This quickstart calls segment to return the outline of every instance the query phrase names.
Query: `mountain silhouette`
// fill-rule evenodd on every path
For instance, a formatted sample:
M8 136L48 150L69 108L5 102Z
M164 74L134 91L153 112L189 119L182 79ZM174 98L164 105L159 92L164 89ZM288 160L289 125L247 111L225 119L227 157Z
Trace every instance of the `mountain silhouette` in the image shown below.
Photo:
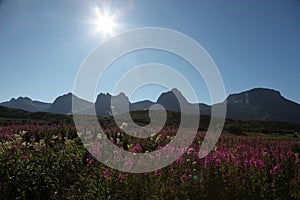
M8 107L11 108L19 109L27 111L35 112L44 111L50 107L52 105L49 103L45 103L37 101L34 101L27 97L20 97L16 99L14 98L13 98L9 101L1 103L0 104L2 106Z
M142 100L144 101L140 101L133 103L130 104L130 110L132 111L145 110L149 110L151 106L155 104L154 102L147 100Z
M70 93L60 96L57 98L55 100L48 109L44 110L47 112L65 114L72 114L72 101L75 101L77 105L77 107L84 109L85 109L92 105L93 104L89 102L79 98L71 93Z
M175 88L170 91L163 93L160 95L157 101L157 103L161 105L167 110L172 111L179 112L183 109L185 113L190 114L198 114L199 110L201 114L208 115L210 114L210 106L207 105L202 103L203 104L193 104L188 102L187 100L178 89ZM181 101L181 105L180 107L180 103ZM198 106L198 110L197 112L197 108Z
M227 118L246 120L264 120L281 121L296 122L300 122L300 105L285 98L280 94L280 92L272 89L258 88L236 94L229 95L225 102L222 103L227 103Z
M120 114L128 111L147 110L155 104L159 104L169 111L181 112L180 101L182 106L184 106L184 112L188 114L196 114L196 107L197 105L202 115L210 115L212 106L219 106L226 103L227 105L227 118L246 120L263 120L282 121L300 123L300 105L283 97L280 92L272 89L262 88L255 88L250 90L235 94L229 95L224 102L210 106L202 103L189 103L179 90L173 89L160 95L156 102L145 100L133 103L130 102L127 96L123 93L114 96L108 93L105 94L101 93L97 96L96 102L92 103L79 98L71 93L66 94L59 97L52 103L45 103L31 100L30 98L24 97L14 98L6 102L0 103L0 105L11 108L19 109L32 112L47 112L65 114L72 114L72 99L76 102L77 107L81 109L82 113L93 113L92 110L99 116L108 116L113 114L111 113ZM78 112L81 110L77 110L74 112Z
M105 116L112 115L113 111L116 114L120 114L126 112L126 107L127 107L129 111L129 107L130 103L128 97L123 93L121 93L115 96L112 96L112 95L108 93L104 94L102 93L97 96L97 101L96 99L95 106L96 114L99 116Z

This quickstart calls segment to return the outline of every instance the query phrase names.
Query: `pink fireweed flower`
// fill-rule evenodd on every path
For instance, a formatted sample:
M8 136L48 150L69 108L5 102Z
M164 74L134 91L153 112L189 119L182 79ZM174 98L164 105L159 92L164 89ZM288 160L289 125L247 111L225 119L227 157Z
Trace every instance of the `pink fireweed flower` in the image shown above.
M180 157L176 160L176 163L181 164L183 164L183 159L184 158Z
M42 150L45 150L46 149L46 145L44 144L40 146L41 151Z
M118 176L118 178L119 180L123 180L125 178L123 174L120 172Z
M249 162L246 158L243 163L245 169L248 165L249 163Z
M201 158L205 157L206 158L208 157L206 156L210 153L207 151L206 151L202 150L204 151L199 151L198 153L198 157Z
M110 137L110 142L113 143L114 143L114 138L112 137Z
M10 148L12 148L12 150L16 151L17 147L17 145L14 145Z
M267 153L268 152L268 148L264 147L263 149L264 150L262 151Z
M293 156L294 155L293 151L289 150L287 153L287 157L289 157L289 158Z
M185 170L186 173L184 174L187 174L191 172L191 170L187 168Z
M255 166L256 170L258 168L264 168L265 167L265 163L262 161L258 159L253 158L250 160L250 164L254 166Z
M208 163L208 156L206 156L204 162L204 167L205 169Z
M30 141L33 142L36 140L35 136L33 135L30 137Z
M244 151L242 154L242 157L245 158L248 156L248 153Z
M140 144L138 143L133 147L134 148L130 151L135 153L139 152L142 152L142 148Z
M109 178L110 174L109 175L109 171L110 170L106 169L104 171L104 178L107 179Z
M187 155L194 153L195 150L193 150L195 149L190 147L187 151Z
M156 159L161 159L162 153L162 151L158 151L155 156Z
M187 176L185 174L181 176L181 180L186 180L187 178Z
M129 159L125 161L127 162L124 163L124 167L126 167L126 169L130 169L134 163L133 160Z
M93 148L92 153L94 155L99 155L100 153L100 151L99 146L98 148L97 146Z
M93 163L93 159L91 158L87 158L86 160L87 164L91 165Z
M270 171L270 175L272 175L276 173L276 172L281 170L281 168L280 163L277 163Z
M257 160L256 165L257 169L258 167L263 168L265 167L265 163L261 160Z
M221 161L221 160L217 158L215 161L215 166L218 167L220 165Z
M28 156L22 156L23 159L27 161L28 160Z
M218 151L217 154L219 157L225 159L227 156L225 152Z
M272 169L276 170L280 170L281 168L280 163L277 163L275 167Z

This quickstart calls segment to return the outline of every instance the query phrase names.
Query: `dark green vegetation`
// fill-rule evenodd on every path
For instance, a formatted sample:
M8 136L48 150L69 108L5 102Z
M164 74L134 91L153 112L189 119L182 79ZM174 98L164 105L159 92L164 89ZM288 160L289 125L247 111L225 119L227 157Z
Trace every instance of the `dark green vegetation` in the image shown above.
M78 136L71 116L39 112L33 113L0 106L0 199L300 199L300 140L295 132L300 130L300 125L281 122L226 120L224 130L229 133L223 133L216 146L205 158L199 158L198 152L205 135L202 131L206 130L210 120L210 116L201 116L198 135L186 153L175 162L167 167L150 173L136 174L125 173L111 169L94 159L92 155L85 149ZM105 130L106 136L116 145L132 152L139 153L156 150L170 142L177 132L181 116L180 112L167 112L168 117L164 129L150 139L137 139L122 132L116 126L112 117L99 117L99 122ZM147 111L133 111L131 116L135 122L141 125L147 125L150 121ZM97 133L91 134L90 145L96 145L94 137ZM95 146L94 151L99 153L103 151ZM196 117L192 115L184 115L185 118Z
M29 112L21 110L8 108L6 107L0 106L0 125L25 124L53 125L74 125L74 123L71 115L55 114L43 112ZM239 134L250 132L265 133L300 133L300 124L289 123L285 122L263 121L254 121L238 120L226 119L223 131ZM135 122L140 125L144 125L149 124L150 120L148 111L131 111L131 116L134 121ZM173 112L167 111L167 119L165 127L177 128L180 123L181 116L180 112ZM113 117L98 117L100 123L104 128L116 126ZM203 131L207 130L210 120L210 116L205 115L201 115L198 130ZM192 115L185 115L182 117L195 117Z
M56 125L65 124L72 124L73 122L72 116L59 114L55 114L44 112L30 112L17 109L8 108L3 106L0 106L0 125L2 126L16 124L32 124L47 125L47 124L51 125L56 124Z
M184 155L167 167L150 173L134 174L126 173L111 169L94 159L84 147L78 137L75 128L68 126L13 125L0 128L0 199L300 199L300 139L287 136L283 138L256 135L242 136L235 136L231 134L223 134L215 148L204 158L199 158L198 152L204 137L205 132L199 132L193 143ZM145 140L127 140L125 145L125 134L114 128L107 128L106 133L107 137L119 147L126 145L128 151L138 153L156 150L170 142L176 133L177 129L166 129L159 133L156 137ZM94 152L99 153L106 153L95 145ZM91 145L97 144L91 136ZM132 161L128 161L127 165L130 169Z

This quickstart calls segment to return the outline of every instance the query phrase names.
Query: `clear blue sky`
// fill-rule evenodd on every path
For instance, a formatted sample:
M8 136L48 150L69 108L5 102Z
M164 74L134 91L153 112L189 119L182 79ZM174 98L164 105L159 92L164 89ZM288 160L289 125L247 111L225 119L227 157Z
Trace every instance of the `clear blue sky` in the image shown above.
M117 33L133 28L153 26L173 29L181 32L193 38L202 45L213 58L220 71L223 78L227 94L234 93L257 87L266 87L278 90L287 98L300 103L300 0L208 0L183 1L165 0L119 1L111 2L111 12L118 12L120 16L115 20L123 26ZM95 6L101 7L104 1L80 0L67 1L53 0L46 1L26 0L0 0L0 70L1 74L0 83L0 102L8 100L13 97L26 96L36 100L51 102L58 96L72 91L78 69L90 51L103 41L102 35L92 34L95 26L86 22L95 16L94 10ZM134 63L139 64L152 61L173 65L184 65L183 61L161 52L145 52L133 56L140 61ZM145 88L130 99L134 101L147 98L154 101L163 89L154 86ZM201 102L211 103L206 90L201 81L194 81L193 84L199 84L199 90L197 94ZM111 85L108 78L105 86L99 86L99 92L110 92ZM186 76L192 80L192 73L187 72ZM122 65L122 59L118 62Z

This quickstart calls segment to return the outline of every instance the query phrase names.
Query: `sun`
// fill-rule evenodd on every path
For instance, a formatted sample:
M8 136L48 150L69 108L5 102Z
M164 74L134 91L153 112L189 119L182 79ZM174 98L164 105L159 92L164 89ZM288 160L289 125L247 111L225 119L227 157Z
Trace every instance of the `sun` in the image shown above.
M99 7L95 7L95 14L96 16L92 23L95 25L95 29L96 33L100 33L102 36L102 37L106 38L115 34L116 29L120 28L119 27L119 25L116 21L116 15L109 12L109 9L106 9L100 10Z

